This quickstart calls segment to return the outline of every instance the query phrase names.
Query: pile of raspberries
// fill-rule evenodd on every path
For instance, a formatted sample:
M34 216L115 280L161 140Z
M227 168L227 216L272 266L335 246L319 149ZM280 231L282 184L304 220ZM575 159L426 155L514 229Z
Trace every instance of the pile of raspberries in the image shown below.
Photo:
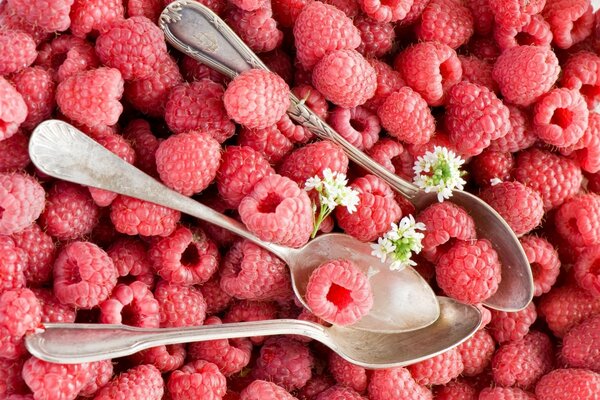
M485 400L591 400L600 398L600 194L600 14L585 0L201 0L228 23L273 71L249 70L232 81L168 46L156 22L169 0L0 0L0 398L10 400L132 399L273 400L420 400L424 399ZM343 231L363 241L374 241L407 214L428 226L416 267L437 292L480 307L485 322L472 338L451 351L407 367L371 371L351 364L317 342L294 336L257 337L155 347L121 359L74 365L50 364L27 354L22 337L46 322L98 322L157 328L289 318L325 323L295 302L286 265L270 253L219 228L144 201L53 179L33 167L26 148L33 128L48 118L66 120L114 153L174 189L240 221L261 238L296 248L308 242L312 227L314 194L303 190L305 181L327 169L346 174L361 200L355 213L339 208L321 224L320 232ZM492 244L476 237L475 224L467 211L446 201L419 212L381 180L352 163L337 145L320 140L286 116L290 90L355 146L398 175L412 180L414 160L436 146L446 147L465 159L467 189L495 207L519 237L534 273L535 299L524 311L511 313L489 310L480 304L496 290L502 268ZM332 276L320 273L320 288Z

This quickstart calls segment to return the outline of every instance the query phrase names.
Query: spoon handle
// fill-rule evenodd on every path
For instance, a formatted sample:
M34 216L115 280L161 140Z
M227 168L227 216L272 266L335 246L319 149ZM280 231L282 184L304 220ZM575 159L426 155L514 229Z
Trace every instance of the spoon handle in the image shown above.
M290 250L285 247L262 241L250 232L238 221L221 214L206 206L169 188L130 164L126 162L68 123L58 120L47 120L36 127L29 141L29 153L33 162L40 170L53 177L87 186L95 187L168 207L224 228L274 253L285 261Z
M163 345L223 339L286 334L296 334L327 342L327 336L323 327L310 322L287 319L269 320L174 328L142 328L123 325L63 323L46 323L43 331L27 335L25 339L25 344L29 352L36 357L49 362L68 364L90 362L126 356L148 348Z
M235 33L222 19L209 9L196 1L178 0L168 5L160 16L160 25L164 32L167 40L175 47L189 56L232 78L242 72L254 68L269 70L260 59ZM412 198L419 192L419 188L389 171L346 140L305 105L294 95L290 93L291 104L288 113L291 118L308 129L319 138L329 140L341 146L349 158L373 174L385 181L393 188L408 198Z

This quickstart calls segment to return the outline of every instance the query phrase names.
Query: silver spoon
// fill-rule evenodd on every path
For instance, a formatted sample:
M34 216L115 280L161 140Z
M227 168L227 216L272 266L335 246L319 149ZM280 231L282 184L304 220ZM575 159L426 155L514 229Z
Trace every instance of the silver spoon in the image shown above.
M269 69L231 29L223 20L199 2L186 0L177 0L166 7L160 18L160 25L165 33L166 38L175 48L231 78L244 71L252 68ZM533 278L527 258L515 234L499 214L484 202L475 196L463 191L454 191L451 201L465 208L475 221L479 237L488 239L493 245L502 263L502 279L497 292L484 303L489 308L510 312L524 309L533 298ZM288 111L290 117L307 128L319 138L333 141L342 147L351 160L385 181L393 188L410 200L418 211L437 201L436 194L427 193L385 169L343 138L294 96L290 94L292 103Z
M47 120L36 127L29 142L29 151L32 161L40 170L53 177L126 195L178 210L231 231L273 253L286 262L290 270L294 291L306 307L304 296L310 273L325 261L338 258L350 259L368 275L373 290L374 304L369 313L354 324L353 328L381 332L403 332L422 328L438 320L440 311L436 296L423 278L412 267L399 271L390 271L389 265L372 256L370 246L348 235L342 234L320 235L301 248L295 249L262 241L247 230L243 224L172 190L123 160L66 122L55 120Z
M408 365L436 355L460 344L476 332L482 317L476 308L445 297L438 297L442 312L438 321L425 328L410 332L389 334L364 331L335 326L327 327L311 322L289 319L272 320L177 328L139 328L122 325L47 323L44 331L28 335L25 339L25 345L32 355L45 361L64 364L90 362L126 356L147 348L163 345L221 339L269 335L294 334L309 337L324 344L350 362L369 369L387 368Z

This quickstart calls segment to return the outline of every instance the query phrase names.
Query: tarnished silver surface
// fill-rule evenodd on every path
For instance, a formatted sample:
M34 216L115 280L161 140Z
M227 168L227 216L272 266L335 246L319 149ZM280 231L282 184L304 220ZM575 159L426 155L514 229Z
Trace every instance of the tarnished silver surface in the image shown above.
M296 294L305 305L304 296L310 273L325 261L338 258L350 259L367 274L374 293L374 303L371 311L352 327L379 332L404 332L419 329L431 324L439 317L439 306L433 291L421 276L411 267L400 271L391 271L388 263L383 263L376 257L372 256L370 246L346 234L331 234L321 235L301 248L294 249L262 241L246 229L243 224L168 188L156 180L120 158L66 122L55 120L48 120L36 127L30 139L29 151L32 161L40 170L53 177L134 197L174 209L224 228L272 252L286 262L291 272L292 285Z
M167 5L160 18L160 25L169 43L179 50L230 77L252 68L268 69L265 65L237 35L215 14L209 9L196 1L180 0ZM475 220L479 237L488 239L497 251L502 265L502 279L497 293L483 303L490 308L506 311L517 311L525 308L533 298L533 278L527 258L515 234L501 216L487 204L475 196L463 191L455 191L451 201L465 208ZM293 119L305 126L319 138L333 141L342 147L350 159L387 182L390 186L413 202L419 210L435 201L434 196L427 194L411 183L390 172L348 142L294 96L290 94L292 102L287 114ZM206 37L210 37L213 45L207 50Z
M465 341L475 333L481 321L481 315L477 309L445 297L438 297L442 312L440 318L433 324L425 328L410 332L390 334L377 333L337 327L327 327L307 321L285 319L179 328L140 328L121 325L45 323L45 331L29 335L25 339L25 344L29 352L36 357L49 362L70 364L96 361L126 356L147 348L163 345L232 338L287 334L294 334L309 337L324 344L350 362L371 369L387 368L408 365L439 354Z

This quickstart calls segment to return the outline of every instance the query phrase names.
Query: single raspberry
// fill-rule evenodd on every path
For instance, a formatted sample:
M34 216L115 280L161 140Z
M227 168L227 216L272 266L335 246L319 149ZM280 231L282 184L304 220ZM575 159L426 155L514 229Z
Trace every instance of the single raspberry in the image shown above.
M0 293L6 290L21 288L25 286L26 280L24 272L28 267L28 262L26 253L23 250L16 246L15 242L8 236L0 236L0 249L2 252L3 256L0 260Z
M600 212L600 196L592 193L588 194L580 194L566 201L561 205L556 214L554 220L557 232L572 246L578 247L589 246L600 244Z
M395 0L391 1L371 0L359 0L360 7L368 17L375 21L382 23L396 22L404 19L410 10L413 4L413 0Z
M63 113L68 117L79 123L92 127L96 125L112 125L116 124L123 110L123 106L119 101L123 93L124 87L124 82L118 70L111 68L100 68L81 72L62 81L57 87L56 98L57 103Z
M53 270L54 280L54 293L62 303L88 309L93 307L107 299L117 282L117 271L111 259L103 250L93 243L77 241L68 244L62 248L57 257Z
M587 172L594 173L600 171L600 115L594 112L590 112L588 122L588 126L583 136L575 146L580 148L574 151L574 156L583 170Z
M0 234L7 235L21 231L30 226L40 215L44 209L45 205L45 192L43 188L32 176L22 173L0 173Z
M575 195L579 190L582 180L582 174L580 169L574 161L541 149L534 148L523 152L518 155L516 161L516 167L513 174L516 180L537 191L541 196L544 203L544 211L560 206L565 200Z
M273 164L277 163L293 149L294 145L291 140L286 137L280 130L277 125L270 125L272 126L262 129L249 129L243 126L238 136L238 145L243 146L248 146L254 149L263 155L269 162Z
M542 14L546 20L550 25L552 31L554 44L561 49L567 49L577 43L581 42L592 33L594 22L593 8L589 1L583 0L548 0Z
M274 174L265 177L258 181L251 192L241 201L238 210L243 223L255 234L263 240L293 247L299 247L305 244L308 240L313 228L313 214L310 200L307 193L301 189L290 179L280 175Z
M319 91L309 84L302 84L292 87L291 91L298 99L304 100L304 104L308 107L322 119L326 119L328 115L329 104L323 95Z
M435 388L434 395L434 399L439 400L479 400L477 389L465 380L458 380L454 380L445 385L439 386Z
M491 91L497 93L498 91L498 86L492 76L493 64L488 61L479 58L475 56L465 56L459 55L458 57L461 62L462 70L462 80L485 87Z
M390 187L381 179L373 175L366 175L353 181L350 185L351 188L358 191L360 200L357 209L354 213L350 214L345 207L336 208L335 212L336 218L340 227L347 233L362 241L370 241L374 240L389 230L391 223L396 222L401 218L402 214L400 207L394 198L394 193Z
M377 115L371 112L362 106L351 108L336 107L329 113L328 122L338 133L354 146L361 150L367 150L371 148L379 138L379 134L381 127Z
M531 46L515 46L504 51L498 58L494 66L493 73L494 80L498 83L500 90L506 101L525 107L535 102L552 88L558 77L560 70L556 56L549 47Z
M177 344L173 345L166 345L146 349L134 354L129 359L137 365L150 364L154 366L162 372L170 372L183 366L186 358L186 349L184 344Z
M27 33L20 31L1 30L0 35L0 75L8 75L12 73L17 72L31 65L37 57L36 44L32 37Z
M328 168L333 172L346 174L348 169L348 158L341 147L329 141L321 141L309 144L296 150L283 160L278 169L278 173L289 178L295 182L300 186L303 187L307 179L319 175L322 179L322 171Z
M29 165L30 161L28 150L29 137L20 131L18 131L9 138L8 139L0 140L0 173L9 172L24 169Z
M90 364L86 363L80 364L60 364L50 363L31 356L23 365L22 375L25 382L33 394L35 399L75 399L83 388L87 386L88 382L92 379L94 372Z
M166 114L166 107L172 89L184 82L176 62L172 57L163 57L154 67L153 74L146 78L132 81L126 81L124 89L124 96L126 100L138 110L147 115L154 117L162 117L169 118L168 123L172 124L172 112ZM224 114L222 102L219 109L219 102L215 101L213 103L204 105L208 108L214 105L216 110ZM185 115L193 114L194 110L186 110L180 110L181 119L186 119ZM188 99L185 106L189 106L196 99ZM210 97L210 93L201 92L201 96ZM216 127L218 124L211 121ZM223 90L221 87L220 91L221 95ZM226 118L224 122L229 122Z
M431 392L426 388L418 384L413 378L408 370L402 367L395 368L373 370L369 383L368 390L369 400L402 399L427 400L432 398Z
M539 46L550 46L552 39L552 33L549 25L540 14L532 15L529 23L514 25L508 25L496 24L494 28L494 37L500 49L504 50L512 47L532 45Z
M342 385L335 385L323 391L316 396L314 400L363 400L366 399L356 391L349 387Z
M521 26L529 22L532 16L539 13L543 10L547 0L535 0L531 1L515 0L489 0L489 5L494 14L497 24L507 26L515 25L517 26Z
M315 400L316 396L322 392L335 385L335 382L332 377L326 374L316 375L318 374L313 373L311 379L298 391L296 395L299 400Z
M470 10L462 1L452 0L431 0L422 12L420 20L415 29L417 38L422 41L439 42L445 44L454 49L455 49L468 42L474 31L474 21Z
M370 64L372 65L376 72L377 78L377 87L375 93L363 106L375 112L386 99L392 93L396 92L405 85L405 83L400 74L389 65L387 63L377 59L369 59Z
M18 73L12 76L12 81L16 89L22 96L27 106L28 111L27 117L20 127L27 129L32 129L44 120L49 119L55 107L55 84L50 72L40 67L33 67L23 69Z
M185 365L180 369L173 371L168 380L167 387L172 400L181 400L193 398L212 400L220 400L225 394L227 390L226 379L215 364L202 360L196 360Z
M367 153L372 159L390 171L409 181L412 180L414 161L412 156L404 148L400 142L390 138L383 138L376 142L370 150ZM402 203L397 199L398 202L402 207Z
M42 288L32 289L32 290L40 304L41 308L41 322L43 323L47 322L66 323L71 323L75 322L76 316L76 312L75 308L61 303L56 297L51 289Z
M220 277L216 272L211 279L203 284L200 288L207 305L206 310L207 315L217 314L227 309L232 301L232 297L222 290L220 286Z
M597 372L600 371L600 316L596 315L586 320L569 331L564 337L562 343L561 355L563 360L565 360L568 366L589 369Z
M548 326L555 336L562 337L572 328L587 318L600 313L600 298L595 298L590 294L574 285L561 286L563 287L554 288L547 294L543 296L538 308L538 312L545 320Z
M453 348L436 356L420 362L408 366L408 369L416 382L422 385L439 385L447 383L460 375L464 368L463 362L460 353L457 348Z
M38 225L34 223L27 228L11 236L16 246L23 250L28 260L27 267L24 272L28 283L35 285L46 283L51 279L53 264L55 257L56 249L53 241L51 237L41 229Z
M262 7L252 11L245 11L236 7L232 7L227 15L226 21L229 25L252 50L258 53L268 52L277 48L283 40L283 32L277 28L277 22L273 17L269 4L263 1Z
M531 302L525 309L515 312L507 312L491 310L492 318L488 328L496 341L501 344L510 341L514 341L522 339L525 335L529 333L530 326L536 321L537 317L536 306Z
M352 20L336 7L317 1L313 1L306 5L298 16L294 25L293 31L298 59L304 68L311 70L325 55L337 50L348 49L356 49L361 43L360 31L353 25Z
M503 387L496 387L492 388L485 388L480 392L478 400L537 400L533 395L518 388L514 387L505 388Z
M563 66L563 73L561 79L561 85L566 88L577 90L583 95L590 109L600 101L600 57L593 53L589 52L579 52L571 55Z
M229 78L207 65L191 57L184 55L180 63L180 72L185 80L189 82L198 81L207 78L217 83L224 85L230 81Z
M28 113L27 105L23 97L10 82L0 76L0 141L7 139L16 134L20 125L26 120Z
M123 277L128 275L136 277L145 282L149 279L151 283L153 276L147 277L149 275L153 275L152 265L147 253L148 251L147 246L140 240L133 238L121 238L114 241L108 249L107 253L112 260L117 270L119 276Z
M534 285L534 296L539 296L549 291L556 281L560 271L560 260L557 252L554 247L545 239L534 236L522 236L520 241L527 257L532 270Z
M288 28L293 28L298 17L301 12L306 5L314 0L272 0L271 5L274 18L281 27Z
M186 286L165 281L159 281L154 291L154 296L157 301L161 327L170 327L199 326L203 324L206 313L206 303L200 290L192 286Z
M108 299L104 301L99 305L100 311L100 316L99 320L101 323L116 324L124 324L134 326L149 328L155 328L159 327L159 304L146 284L142 282L136 281L128 285L122 284L117 285Z
M346 386L359 393L363 392L367 389L368 383L368 379L366 370L345 360L334 352L330 352L328 359L328 363L329 369L336 382L340 385Z
M497 384L504 386L516 386L526 390L532 388L540 377L541 377L552 369L554 349L550 339L546 334L536 331L531 331L521 339L515 341L511 341L501 345L494 355L492 361L492 368L494 380Z
M158 138L153 133L150 125L146 120L140 119L133 119L129 123L123 132L124 138L129 142L134 149L136 154L135 165L147 173L154 176L157 175L155 153L160 143Z
M325 55L314 68L312 80L313 84L328 100L341 107L350 108L363 104L374 95L377 86L375 70L361 54L354 50L336 50Z
M474 181L481 187L486 187L490 186L493 179L499 179L502 181L506 181L510 179L512 170L514 166L514 158L510 152L493 151L488 148L479 155L474 157L469 164L471 176L472 176Z
M0 296L0 358L15 359L26 353L23 341L23 336L39 327L41 320L41 306L35 295L31 290L22 288L4 291Z
M275 400L296 400L296 397L293 396L283 388L270 381L259 380L257 379L248 385L240 394L239 400L262 400L266 399Z
M466 3L470 10L472 15L473 15L474 29L475 34L482 36L488 36L491 34L494 27L494 13L493 13L488 0L467 0Z
M127 8L127 15L131 17L136 16L144 16L156 23L163 9L163 0L128 0L126 4Z
M305 144L315 136L304 126L296 123L285 113L282 118L278 121L276 125L278 130L291 141L294 143L300 143ZM326 102L324 98L322 99Z
M570 399L587 400L594 400L600 391L600 374L584 369L556 369L541 378L535 389L535 393L538 400L566 400Z
M25 359L23 358L12 360L4 358L0 358L0 396L5 397L15 393L27 393L28 389L22 377L22 369Z
M181 216L179 212L159 205L134 198L118 195L111 205L110 217L117 231L130 235L155 236L168 236L174 231Z
M442 105L445 101L446 92L453 86L461 81L462 75L462 70L461 63L457 56L456 52L450 47L444 44L436 42L420 42L408 48L400 53L394 62L395 69L399 71L406 82L406 84L422 96L430 106L437 106Z
M463 367L462 375L467 376L475 376L483 372L490 364L495 348L495 341L487 330L483 329L480 329L469 339L465 342L459 345L457 349L461 357L464 368Z
M170 283L182 285L191 285L205 282L218 270L220 256L217 248L213 241L209 239L201 229L197 228L191 230L182 226L180 226L169 235L154 242L150 248L149 255L157 274Z
M374 21L370 18L361 15L354 19L354 24L360 32L361 39L361 43L356 50L367 58L381 57L392 50L395 38L395 33L393 24Z
M579 286L587 291L596 298L600 297L600 274L597 268L600 258L600 246L594 245L585 248L579 255L576 262L573 266L573 269L576 281Z
M107 384L111 380L113 373L113 365L111 360L105 360L97 362L90 363L90 367L92 376L91 380L81 389L79 395L85 397L89 397L94 396L99 389Z
M141 365L129 369L113 378L110 382L99 390L93 400L105 400L138 398L148 400L161 400L164 393L164 382L159 370L155 367L151 365Z
M83 39L67 34L63 34L56 37L50 42L41 45L36 64L52 72L55 80L59 83L72 76L84 71L96 68L100 66L100 62L92 45Z
M124 8L122 0L105 0L99 1L79 0L75 0L71 8L70 14L71 24L70 29L72 34L77 37L85 38L87 35L94 36L99 33L103 33L113 25L124 18Z
M253 321L257 321L275 319L277 314L277 308L273 302L266 302L242 300L233 304L226 313L223 319L223 323ZM263 336L254 336L249 339L256 345L264 343L265 337Z
M526 149L534 144L537 138L531 126L529 115L522 109L512 105L507 105L509 112L509 119L511 128L505 136L492 141L489 147L489 149L493 151L510 152L515 152Z
M64 31L68 29L71 22L69 17L69 13L74 0L34 0L33 2L21 0L10 0L6 2L9 11L17 15L32 24L37 26L47 32Z

